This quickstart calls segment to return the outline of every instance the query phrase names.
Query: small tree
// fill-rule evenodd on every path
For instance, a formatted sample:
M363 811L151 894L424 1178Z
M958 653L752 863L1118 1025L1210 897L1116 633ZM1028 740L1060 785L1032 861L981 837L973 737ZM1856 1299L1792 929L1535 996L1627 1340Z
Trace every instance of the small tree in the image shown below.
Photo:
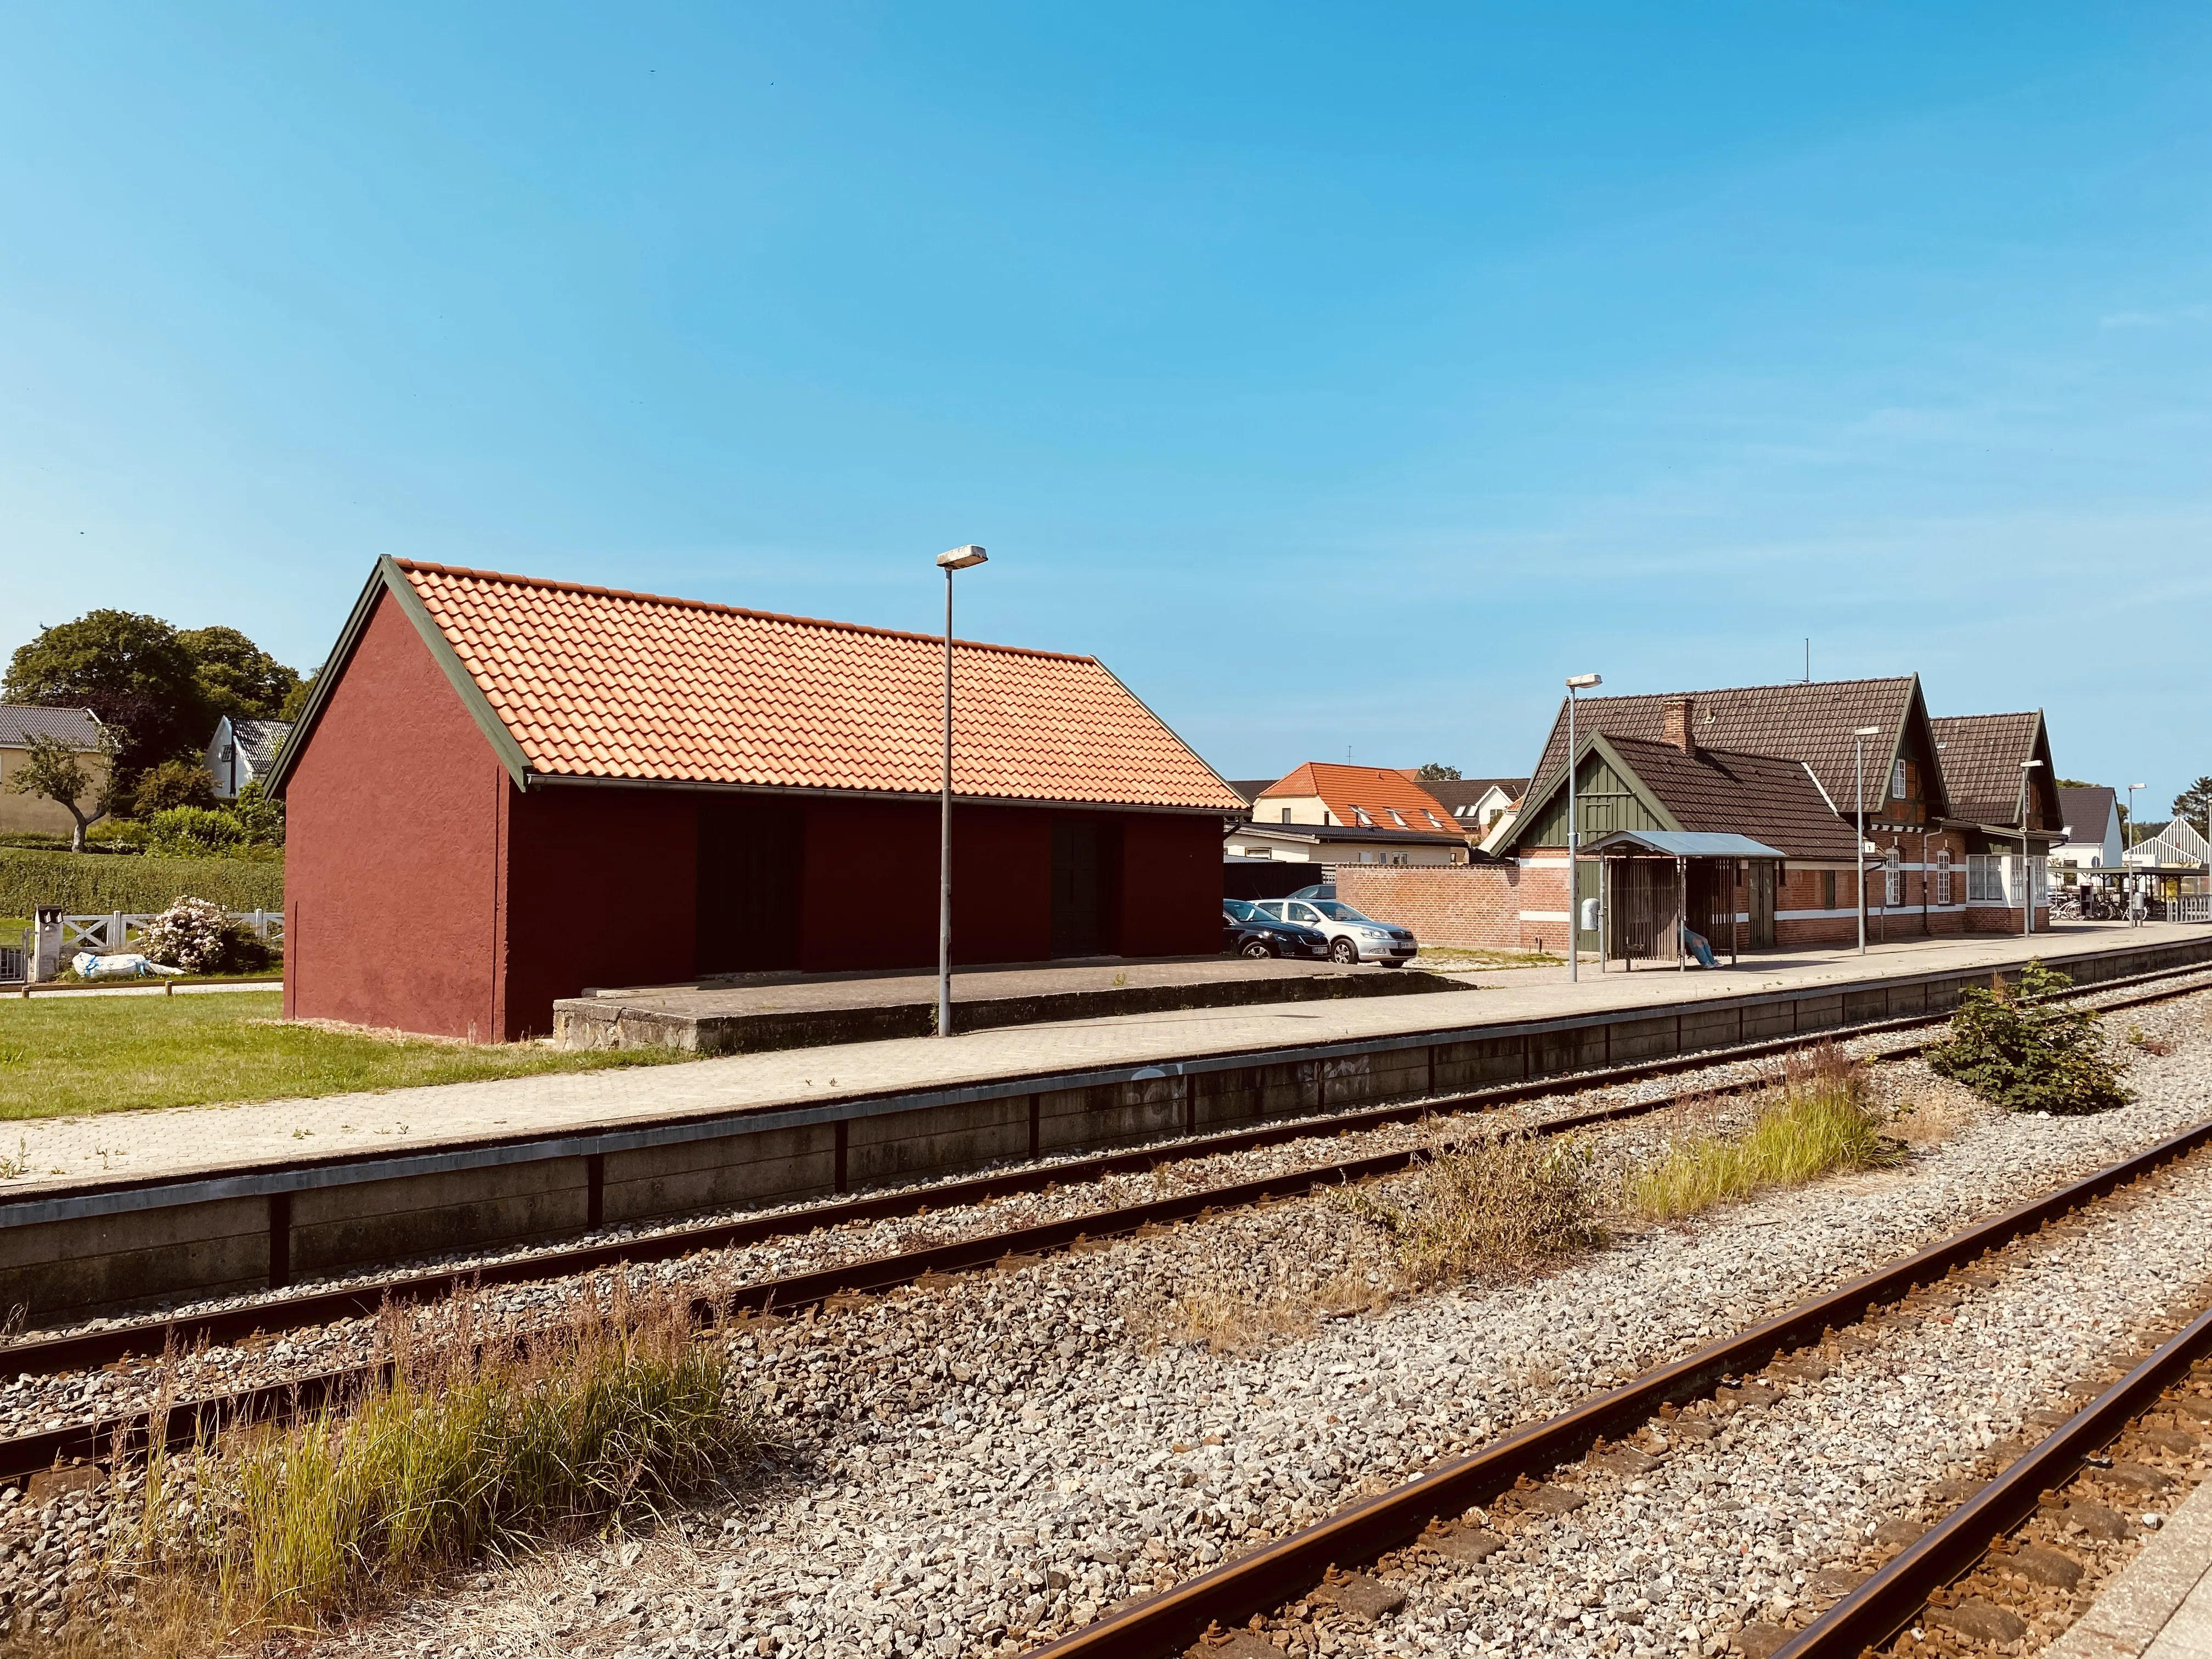
M2212 809L2212 775L2201 776L2172 800L2172 810L2175 817L2189 820L2194 827L2205 824L2208 809Z
M1462 774L1459 769L1442 763L1431 762L1422 764L1417 770L1416 776L1419 781L1461 781Z
M1947 1040L1928 1048L1925 1057L1932 1070L1960 1083L2007 1109L2067 1115L2087 1114L2125 1104L2131 1097L2102 1048L2100 1016L2091 1011L2048 1000L2072 987L2071 977L2033 959L2023 968L2017 992L1971 986L1963 992Z
M111 786L87 762L85 755L44 735L33 738L25 763L6 785L9 792L40 796L67 809L75 822L72 849L82 853L88 827L108 816L112 807ZM119 735L112 727L102 727L100 750L112 766L119 744Z

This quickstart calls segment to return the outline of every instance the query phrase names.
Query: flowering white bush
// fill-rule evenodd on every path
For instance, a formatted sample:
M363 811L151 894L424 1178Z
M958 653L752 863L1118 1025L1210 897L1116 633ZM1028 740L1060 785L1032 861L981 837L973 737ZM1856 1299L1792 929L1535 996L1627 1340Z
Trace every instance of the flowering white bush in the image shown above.
M143 953L152 962L180 969L189 973L210 973L221 969L228 943L228 920L223 908L209 901L186 896L177 899L171 907L144 926L139 943Z

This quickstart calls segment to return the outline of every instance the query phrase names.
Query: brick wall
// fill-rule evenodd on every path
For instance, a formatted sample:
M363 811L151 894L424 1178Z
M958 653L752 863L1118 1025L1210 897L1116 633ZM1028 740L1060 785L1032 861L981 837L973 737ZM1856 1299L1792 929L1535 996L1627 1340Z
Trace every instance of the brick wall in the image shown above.
M1339 898L1371 917L1409 927L1423 944L1473 949L1520 950L1521 870L1510 864L1453 866L1337 866L1335 878Z

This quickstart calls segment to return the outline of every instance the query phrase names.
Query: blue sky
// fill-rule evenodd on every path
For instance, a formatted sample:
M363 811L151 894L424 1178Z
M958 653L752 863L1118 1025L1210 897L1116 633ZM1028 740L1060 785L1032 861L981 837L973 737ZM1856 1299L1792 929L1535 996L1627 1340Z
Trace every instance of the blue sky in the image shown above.
M2063 772L2171 793L2212 763L2205 648L2212 490L2212 12L2185 5L977 6L0 7L0 647L96 605L241 627L288 661L313 666L381 551L902 627L934 625L939 548L980 540L994 562L963 582L963 634L1098 653L1228 775L1277 774L1309 757L1523 769L1570 672L1632 692L1797 678L1809 635L1816 678L1920 671L1937 714L2044 706Z

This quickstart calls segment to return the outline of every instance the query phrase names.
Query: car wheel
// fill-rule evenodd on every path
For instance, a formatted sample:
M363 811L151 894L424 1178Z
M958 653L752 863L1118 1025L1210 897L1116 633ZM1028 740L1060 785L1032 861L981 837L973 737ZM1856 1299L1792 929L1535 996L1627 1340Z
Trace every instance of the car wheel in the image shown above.
M1354 941L1347 938L1339 938L1332 941L1329 950L1330 959L1340 964L1348 965L1357 963L1360 958Z
M1273 952L1265 942L1255 939L1248 942L1241 947L1240 954L1247 959L1272 959Z

